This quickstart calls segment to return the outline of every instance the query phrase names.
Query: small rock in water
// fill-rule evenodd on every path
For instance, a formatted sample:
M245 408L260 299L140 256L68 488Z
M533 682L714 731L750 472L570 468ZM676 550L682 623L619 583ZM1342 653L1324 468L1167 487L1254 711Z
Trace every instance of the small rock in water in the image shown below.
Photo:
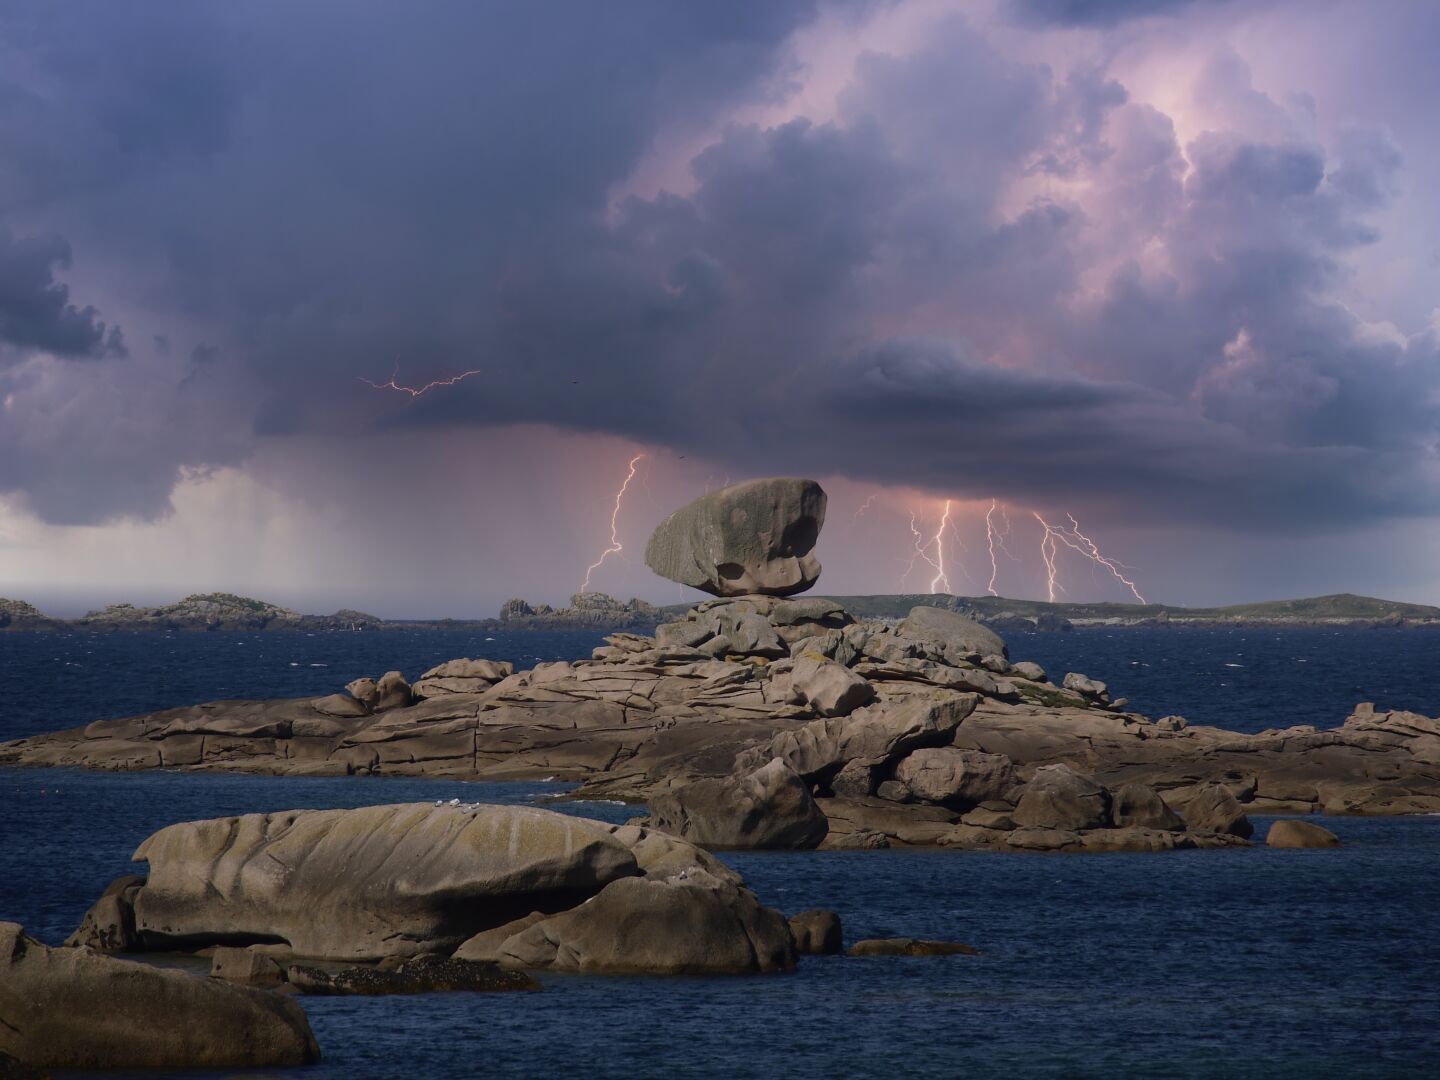
M890 956L928 956L975 955L979 953L979 949L957 942L908 938L867 939L856 942L848 951L848 955L855 957Z

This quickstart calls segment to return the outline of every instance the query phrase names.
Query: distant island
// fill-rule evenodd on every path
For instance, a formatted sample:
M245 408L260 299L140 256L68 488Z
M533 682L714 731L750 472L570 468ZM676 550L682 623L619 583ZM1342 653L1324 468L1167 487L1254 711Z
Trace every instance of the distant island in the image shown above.
M72 620L49 616L27 602L0 598L0 631L304 631L349 632L387 629L652 631L657 624L685 617L689 604L657 606L636 598L623 602L602 592L574 594L568 606L534 605L516 597L505 602L497 617L474 619L388 620L359 610L343 609L329 615L302 614L272 603L228 593L195 594L156 608L116 603ZM1000 632L1061 631L1097 628L1156 627L1307 627L1440 628L1440 607L1345 594L1208 608L1112 603L1054 603L986 596L980 597L922 594L838 596L832 598L860 619L902 618L917 604L958 611Z

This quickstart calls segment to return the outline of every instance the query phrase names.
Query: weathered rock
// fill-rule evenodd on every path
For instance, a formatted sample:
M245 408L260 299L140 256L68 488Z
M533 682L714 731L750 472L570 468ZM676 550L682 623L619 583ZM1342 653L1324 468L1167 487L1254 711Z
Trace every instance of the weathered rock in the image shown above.
M79 928L65 940L64 945L85 947L101 952L119 952L131 949L137 943L133 905L135 896L146 879L137 875L127 875L113 880L85 915Z
M469 658L449 661L426 671L411 689L414 698L422 700L447 694L468 693L480 693L514 673L512 662Z
M458 960L495 962L500 959L500 950L504 942L539 922L552 917L550 913L533 912L497 927L481 932L466 940L453 954L453 958Z
M7 1053L0 1052L0 1080L51 1080L50 1074L39 1069L34 1068L21 1062ZM4 612L0 610L0 626L4 625Z
M1046 671L1039 664L1031 661L1021 661L1010 666L1012 673L1028 680L1039 683L1043 683L1047 681Z
M1024 827L1071 831L1104 827L1110 824L1110 798L1105 788L1092 778L1076 772L1063 763L1038 768L1025 787L1012 816L1017 825Z
M590 901L574 909L538 923L505 942L501 949L501 962L519 967L592 972L664 974L740 974L791 970L795 963L795 945L787 922L782 914L762 906L749 891L697 871L682 880L623 879L611 883Z
M215 949L212 959L211 977L242 984L256 986L276 986L284 981L284 971L275 959L260 952L242 948L221 946Z
M792 687L812 709L822 717L846 716L875 700L876 692L873 685L863 677L836 661L811 655L801 655L796 658L791 676Z
M34 1067L65 1069L124 1068L275 1067L305 1064L319 1059L319 1050L304 1013L293 1000L278 994L204 978L175 969L160 968L104 956L85 949L52 949L28 937L17 923L0 923L0 1052Z
M833 911L814 909L801 912L789 918L789 927L800 955L837 955L843 951L843 932L840 916Z
M1319 825L1291 818L1276 820L1269 828L1266 838L1266 845L1273 848L1319 848L1338 847L1341 843L1339 839L1333 832Z
M652 825L705 847L720 848L801 849L817 847L828 832L828 821L812 799L808 785L782 761L776 758L755 771L739 777L703 779L652 798L650 805Z
M788 596L813 586L822 568L812 552L825 518L826 498L823 489L815 481L791 478L773 478L746 482L704 495L669 516L653 532L646 549L645 563L660 576L721 596L760 594Z
M502 967L498 963L432 956L420 956L404 960L393 967L380 966L350 967L335 973L312 966L292 965L287 971L288 982L302 993L314 995L399 995L438 992L494 992L539 991L540 984L524 973Z
M876 793L878 767L863 761L854 760L847 763L830 781L830 789L835 797L845 799L863 799Z
M345 689L355 700L363 705L368 710L372 710L379 697L378 685L375 679L368 677L363 677L346 684Z
M1253 828L1239 802L1224 784L1212 783L1204 786L1197 795L1186 804L1183 810L1183 817L1189 828L1195 831L1229 834L1245 838L1253 835Z
M764 755L782 759L807 782L830 777L849 761L857 759L876 764L899 757L917 748L947 743L961 721L975 709L976 696L949 691L937 691L896 701L883 701L861 708L848 717L819 720L774 737Z
M410 685L400 671L388 671L376 682L376 695L373 703L369 703L372 710L376 712L407 707L412 703L412 693Z
M1079 848L1083 843L1081 833L1072 830L1040 826L1024 826L1004 834L1004 842L1006 846L1022 850L1041 851L1055 851Z
M159 831L141 844L134 858L150 861L151 875L135 900L136 927L148 947L284 941L299 955L317 958L362 959L452 951L472 935L533 910L560 911L594 894L610 880L640 873L634 854L602 824L539 809L518 806L401 804L348 810L292 811L182 823Z
M1101 699L1108 697L1108 686L1103 682L1092 679L1082 674L1071 672L1065 675L1063 682L1064 688L1092 698Z
M923 801L965 808L974 807L985 801L1003 798L1017 783L1013 764L1007 756L951 747L918 748L899 762L894 777L904 784L914 797Z
M848 955L855 957L896 956L930 956L975 955L979 953L979 949L957 942L908 938L864 939L853 944L848 951Z
M1121 785L1112 794L1111 816L1115 827L1134 827L1159 830L1184 830L1185 822L1161 797L1154 789L1147 785L1136 783Z
M1008 650L1003 640L995 633L972 619L948 609L922 605L912 608L908 616L899 624L897 631L902 637L938 646L941 656L935 657L953 663L992 655L1008 657Z

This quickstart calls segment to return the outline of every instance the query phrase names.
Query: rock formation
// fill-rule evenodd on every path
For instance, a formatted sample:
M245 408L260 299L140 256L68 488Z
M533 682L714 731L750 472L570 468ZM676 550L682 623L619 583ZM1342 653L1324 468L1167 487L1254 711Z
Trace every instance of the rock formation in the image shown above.
M773 478L744 482L704 495L669 516L653 532L646 549L645 563L660 576L720 596L766 595L789 596L812 587L822 568L812 552L825 519L826 494L816 481L793 478Z
M305 1015L293 1000L275 993L199 977L174 968L162 968L104 956L82 948L50 948L26 936L17 923L0 924L0 1052L33 1067L63 1069L133 1068L150 1070L209 1067L273 1067L299 1065L318 1060L319 1051Z
M135 951L214 948L213 972L218 978L255 985L287 981L306 993L409 993L438 989L524 989L530 986L478 966L497 961L510 966L601 972L720 974L787 970L795 964L795 947L784 916L760 904L739 875L685 840L639 826L615 826L532 807L422 803L343 810L294 811L181 823L162 829L139 846L134 859L150 863L150 876L137 887L114 885L96 905L119 904L121 920L135 927L127 946ZM373 964L336 974L295 960ZM85 926L101 922L92 909Z

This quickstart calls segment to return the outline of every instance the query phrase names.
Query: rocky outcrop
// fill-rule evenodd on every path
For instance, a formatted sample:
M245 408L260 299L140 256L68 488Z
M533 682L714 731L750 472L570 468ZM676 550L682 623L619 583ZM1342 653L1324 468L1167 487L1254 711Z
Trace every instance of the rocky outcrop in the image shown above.
M46 616L32 605L24 601L0 598L0 630L23 631L51 630L63 628L66 624L59 620Z
M81 948L52 949L26 936L16 923L0 923L0 1053L34 1067L62 1069L169 1069L215 1067L275 1067L299 1065L318 1060L319 1051L305 1015L293 1000L278 994L199 977L176 969L156 967L108 957Z
M113 881L86 913L79 928L65 942L65 946L81 946L99 952L122 952L133 948L138 940L135 927L134 899L146 879L138 875L125 875Z
M227 593L189 595L176 603L154 607L143 607L125 603L110 605L101 610L91 612L70 624L82 629L109 631L197 630L211 631L318 630L367 630L380 628L385 622L372 615L345 608L331 616L304 615L268 602Z
M826 495L817 482L794 478L774 478L744 482L704 495L669 516L655 529L646 548L645 563L662 577L720 596L765 595L787 596L811 588L822 568L812 552L825 519Z
M735 777L703 779L656 795L650 802L651 821L654 827L708 848L749 849L808 849L820 845L829 829L826 819L814 802L807 784L782 761L776 758L753 772Z
M903 622L856 622L832 599L761 596L709 599L652 636L616 632L586 661L544 663L506 674L504 665L471 658L432 668L406 693L396 672L385 709L376 680L360 680L346 693L293 701L217 702L86 726L0 745L0 763L126 769L157 767L312 775L428 776L473 779L551 778L581 783L581 795L644 802L707 780L728 784L778 758L804 780L830 824L827 848L920 844L1029 850L1162 850L1240 842L1241 819L1253 814L1440 812L1440 720L1363 706L1339 728L1296 727L1247 735L1129 712L1099 681L1073 672L1057 686L1037 664L1008 661L983 629L951 612L912 612ZM1028 781L1054 764L1089 778L1111 798L1108 824L1083 826L1058 817L1015 820ZM850 710L861 684L874 699ZM1214 824L1217 808L1227 811L1230 824Z
M787 971L795 966L796 950L787 921L782 914L762 906L748 890L698 871L669 880L627 879L613 882L588 902L568 912L539 922L504 942L499 951L501 963L530 968L582 972L711 975Z
M1292 819L1282 819L1272 823L1266 837L1266 846L1274 848L1327 848L1340 846L1341 842L1334 832L1313 823Z
M453 951L469 936L531 910L560 911L580 902L614 879L641 873L634 854L603 825L543 810L517 806L401 804L348 810L294 811L183 823L164 828L139 845L134 859L150 863L150 876L134 899L138 940L149 949L281 941L300 956L353 960Z
M648 602L635 598L623 602L603 592L583 592L572 595L568 606L556 608L548 604L532 605L520 598L508 599L500 609L498 621L485 621L475 625L508 630L651 630L663 617L662 611Z

